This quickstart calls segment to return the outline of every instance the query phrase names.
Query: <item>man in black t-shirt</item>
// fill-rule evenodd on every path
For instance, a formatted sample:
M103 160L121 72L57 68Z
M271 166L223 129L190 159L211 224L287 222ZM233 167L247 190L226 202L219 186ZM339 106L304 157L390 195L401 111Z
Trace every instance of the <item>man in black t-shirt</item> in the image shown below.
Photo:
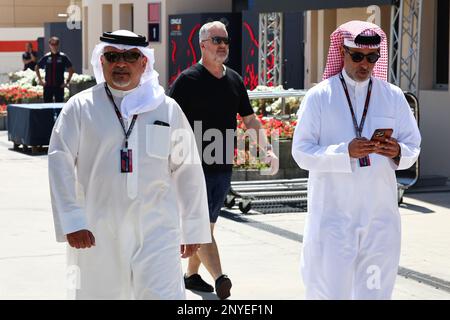
M59 51L59 38L55 37L51 37L49 41L50 51L40 59L35 69L39 82L44 88L44 102L46 103L53 102L53 98L55 98L55 102L64 102L64 88L69 84L74 71L71 61L64 53ZM45 71L45 82L43 82L39 69L44 67ZM69 75L65 83L64 79L64 73L67 68Z
M230 187L234 154L234 140L237 123L236 119L237 113L241 116L247 129L259 130L263 127L255 115L251 106L246 89L241 78L238 73L224 65L228 57L230 40L224 24L217 21L204 24L199 32L199 38L202 57L199 62L182 72L169 90L169 96L175 99L185 113L196 136L198 146L201 152L201 156L206 183L211 227L212 243L208 244L202 244L196 255L190 257L185 278L185 285L187 289L208 292L213 292L214 288L203 280L198 273L200 264L204 265L215 281L215 289L219 299L224 299L230 296L231 282L227 275L223 274L217 246L213 233L219 213ZM266 160L271 162L274 174L278 169L278 158L269 150ZM269 146L264 136L258 143L263 150L267 150Z
M35 69L37 58L37 52L33 51L32 43L30 42L28 42L25 47L25 51L22 55L22 59L24 64L24 71L28 69L28 68L34 71Z

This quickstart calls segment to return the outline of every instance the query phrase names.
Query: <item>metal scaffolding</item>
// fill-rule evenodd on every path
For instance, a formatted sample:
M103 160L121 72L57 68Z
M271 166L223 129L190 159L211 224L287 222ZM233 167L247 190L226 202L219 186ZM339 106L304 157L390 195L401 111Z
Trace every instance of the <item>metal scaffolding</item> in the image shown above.
M259 85L272 86L282 85L282 39L283 13L278 12L276 13L259 13L259 44L258 81Z
M399 0L396 4L392 6L391 17L391 36L389 77L389 81L402 88L403 90L411 92L417 96L419 92L419 66L421 18L422 0Z

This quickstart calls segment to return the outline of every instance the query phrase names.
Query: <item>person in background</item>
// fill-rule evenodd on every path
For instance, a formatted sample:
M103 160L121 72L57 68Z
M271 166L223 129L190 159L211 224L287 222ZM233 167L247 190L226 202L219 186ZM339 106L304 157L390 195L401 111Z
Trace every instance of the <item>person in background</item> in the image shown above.
M247 129L251 129L259 131L262 127L251 106L247 92L241 77L238 73L224 64L228 58L230 41L226 27L222 22L216 21L204 24L199 31L199 41L202 57L200 61L182 72L173 84L169 91L169 95L176 100L186 115L195 132L195 125L200 124L202 137L207 136L207 132L216 132L221 135L221 139L216 139L212 144L222 141L222 146L214 148L215 154L207 154L210 149L209 140L204 138L200 149L208 194L208 201L212 243L203 245L196 254L190 258L185 276L186 289L208 292L216 291L217 296L221 299L225 299L230 296L231 281L227 275L223 273L217 244L214 235L214 229L225 198L230 188L233 163L233 148L227 148L234 145L234 140L228 141L227 130L236 130L237 123L236 119L237 113L241 116ZM266 163L270 163L270 174L275 174L278 170L279 162L263 134L259 143L262 150L268 150L263 159ZM214 287L204 281L198 273L202 263L216 282Z
M64 88L68 86L74 72L71 62L67 55L59 51L60 41L58 37L53 36L49 40L50 51L40 59L35 68L39 83L44 87L44 103L60 102L64 102ZM39 68L45 69L45 81L42 79ZM69 74L67 80L64 80L64 74L67 69Z
M26 71L24 70L30 69L34 71L35 69L36 64L37 60L37 52L33 50L32 44L33 43L29 42L25 44L25 51L22 55L22 59L24 66L23 70Z

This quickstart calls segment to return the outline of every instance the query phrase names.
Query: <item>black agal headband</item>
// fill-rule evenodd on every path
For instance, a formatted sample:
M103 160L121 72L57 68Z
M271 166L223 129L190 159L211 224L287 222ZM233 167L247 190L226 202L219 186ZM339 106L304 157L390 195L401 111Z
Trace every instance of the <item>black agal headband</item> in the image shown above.
M360 34L354 39L355 44L360 45L379 45L381 41L381 37L377 34L373 35L366 35Z
M102 36L100 38L101 41L114 44L118 44L134 46L141 47L147 47L149 43L150 42L146 41L146 37L144 36L139 35L136 37L125 36L112 34L111 32L104 32Z

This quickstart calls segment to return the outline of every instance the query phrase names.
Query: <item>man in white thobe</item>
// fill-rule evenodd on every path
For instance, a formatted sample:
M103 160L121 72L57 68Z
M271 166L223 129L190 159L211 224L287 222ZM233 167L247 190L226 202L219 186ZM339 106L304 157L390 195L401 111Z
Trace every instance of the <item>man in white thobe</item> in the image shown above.
M307 299L390 299L398 270L401 230L397 198L396 170L406 169L413 165L419 156L421 139L417 124L401 89L386 82L387 72L387 46L385 33L376 25L360 21L352 21L340 26L331 36L331 43L323 81L307 92L298 113L298 123L295 131L292 152L294 158L300 167L309 171L308 194L308 214L305 228L301 267ZM392 137L380 142L370 141L375 129L393 129Z
M192 131L188 121L175 101L165 95L154 69L154 53L145 38L124 29L111 33L104 33L94 50L92 60L97 85L74 96L65 105L53 129L49 150L49 174L52 203L57 241L68 241L68 280L72 294L79 299L186 299L181 260L194 254L201 244L211 242L205 182Z

